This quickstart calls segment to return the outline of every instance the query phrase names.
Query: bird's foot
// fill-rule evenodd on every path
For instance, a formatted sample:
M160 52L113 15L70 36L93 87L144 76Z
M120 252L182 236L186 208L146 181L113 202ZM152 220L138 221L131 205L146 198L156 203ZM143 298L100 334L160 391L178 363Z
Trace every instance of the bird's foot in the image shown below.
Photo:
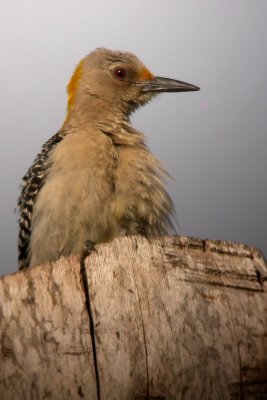
M84 263L85 259L93 252L96 252L98 255L97 249L95 247L95 243L90 240L86 240L85 242L83 251L81 257L81 263Z

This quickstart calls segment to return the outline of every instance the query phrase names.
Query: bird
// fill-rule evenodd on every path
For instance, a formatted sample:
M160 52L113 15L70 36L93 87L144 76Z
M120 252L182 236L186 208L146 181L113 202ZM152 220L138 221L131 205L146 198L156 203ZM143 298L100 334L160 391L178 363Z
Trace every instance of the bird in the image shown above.
M97 48L79 62L67 86L67 113L61 129L45 143L22 179L21 190L18 200L19 222L18 248L19 270L54 261L61 257L82 253L86 241L94 244L111 241L118 236L142 235L149 238L165 235L173 231L174 204L165 187L168 174L165 169L152 153L146 143L145 136L132 126L130 119L132 113L162 92L177 92L198 91L199 87L177 80L156 76L131 52Z

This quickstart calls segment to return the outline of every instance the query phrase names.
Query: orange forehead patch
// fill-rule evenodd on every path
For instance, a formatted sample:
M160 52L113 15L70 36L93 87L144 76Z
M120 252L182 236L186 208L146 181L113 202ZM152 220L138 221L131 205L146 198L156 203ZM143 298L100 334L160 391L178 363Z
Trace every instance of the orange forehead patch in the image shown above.
M137 79L141 81L146 81L154 79L156 77L145 67L143 68L139 71L137 75Z
M77 91L79 81L80 81L82 74L82 69L84 60L81 60L81 61L77 66L69 82L67 87L68 99L68 110L69 112L72 107L75 99L75 95Z

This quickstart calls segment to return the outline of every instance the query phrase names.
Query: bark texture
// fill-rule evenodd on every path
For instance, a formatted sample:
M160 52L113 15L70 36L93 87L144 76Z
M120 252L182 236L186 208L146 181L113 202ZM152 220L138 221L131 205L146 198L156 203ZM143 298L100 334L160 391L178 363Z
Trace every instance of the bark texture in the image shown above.
M112 243L97 246L97 253L92 253L86 260L83 272L78 258L61 259L56 263L40 266L0 278L0 400L63 400L88 399L92 400L199 399L267 399L267 265L259 251L242 244L210 241L183 237L165 237L150 242L140 237L115 239Z

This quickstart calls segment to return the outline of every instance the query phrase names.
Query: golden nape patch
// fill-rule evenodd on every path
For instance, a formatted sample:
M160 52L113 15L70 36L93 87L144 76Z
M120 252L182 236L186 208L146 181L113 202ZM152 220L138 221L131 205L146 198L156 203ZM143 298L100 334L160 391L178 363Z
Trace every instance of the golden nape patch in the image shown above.
M81 60L79 64L77 66L69 82L67 87L68 99L68 104L67 111L69 112L71 109L74 103L75 97L77 90L78 84L81 78L82 74L82 69L84 60Z
M139 71L137 75L137 79L141 81L146 81L154 79L156 77L145 67L143 68Z

